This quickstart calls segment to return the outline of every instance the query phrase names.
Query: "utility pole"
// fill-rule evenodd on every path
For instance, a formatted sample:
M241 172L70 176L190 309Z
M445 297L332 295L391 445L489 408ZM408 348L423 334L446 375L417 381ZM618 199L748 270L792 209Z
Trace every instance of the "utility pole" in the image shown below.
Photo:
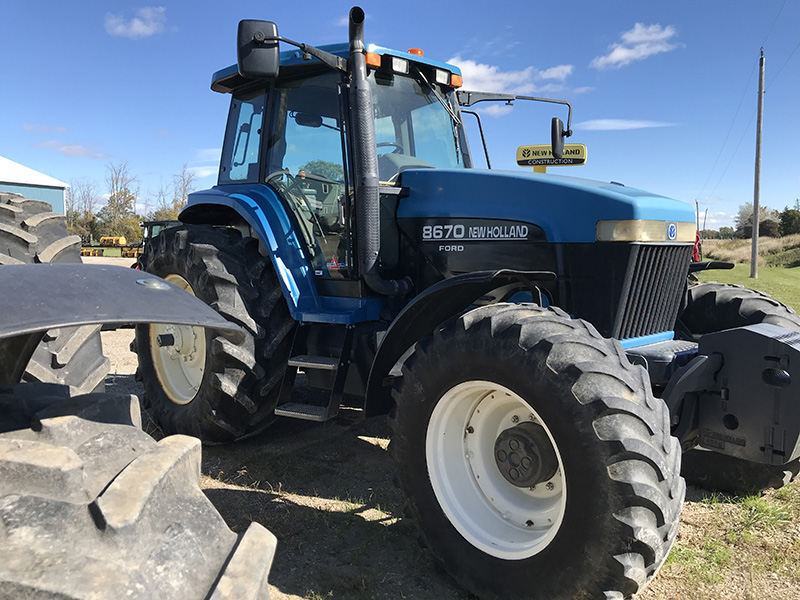
M759 64L759 83L757 117L756 148L755 161L754 199L753 204L753 223L751 257L751 269L750 278L758 279L758 250L759 228L760 175L761 161L761 146L762 136L763 114L764 80L765 66L764 50L762 46Z

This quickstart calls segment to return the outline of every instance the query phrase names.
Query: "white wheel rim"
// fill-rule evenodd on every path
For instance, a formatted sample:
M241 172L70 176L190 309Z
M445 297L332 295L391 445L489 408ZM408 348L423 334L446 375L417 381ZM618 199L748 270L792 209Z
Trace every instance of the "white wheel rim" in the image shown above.
M193 400L201 385L205 368L206 352L206 340L204 328L169 324L151 324L149 328L149 338L154 370L163 391L172 402L179 405L185 405ZM164 278L169 282L194 295L191 285L181 275L171 274ZM158 342L159 336L172 336L175 344L159 346Z
M468 381L453 387L442 396L432 413L426 436L426 458L432 487L441 507L451 523L467 541L480 550L494 557L510 560L523 560L543 550L554 538L563 520L566 498L563 463L551 433L536 411L518 395L501 385L484 381ZM494 456L497 437L504 431L524 421L532 421L543 427L557 456L558 470L551 479L529 488L518 487L509 482L498 469Z

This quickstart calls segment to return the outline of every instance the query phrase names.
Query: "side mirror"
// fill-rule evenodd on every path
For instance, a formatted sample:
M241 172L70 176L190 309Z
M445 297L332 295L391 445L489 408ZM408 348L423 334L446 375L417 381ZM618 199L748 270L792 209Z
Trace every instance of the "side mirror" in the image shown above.
M295 121L298 126L306 127L317 128L321 127L323 123L322 117L318 115L314 115L309 113L297 113L295 116Z
M274 78L278 75L280 63L279 45L277 27L274 22L255 20L243 20L239 22L237 41L237 60L239 73L244 77L255 79Z
M551 148L553 156L557 159L563 158L564 148L564 126L562 120L554 116L551 122Z

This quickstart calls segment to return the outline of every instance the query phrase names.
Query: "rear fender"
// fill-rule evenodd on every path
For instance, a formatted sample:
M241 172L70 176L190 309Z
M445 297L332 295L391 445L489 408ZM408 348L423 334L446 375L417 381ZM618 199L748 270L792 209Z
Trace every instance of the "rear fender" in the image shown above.
M502 296L508 295L512 289L525 289L536 290L534 282L555 280L556 276L553 272L497 270L493 271L479 271L456 276L442 281L430 287L413 299L396 317L387 331L376 353L368 379L365 408L368 415L386 413L391 407L393 402L390 395L393 378L391 374L394 367L415 342L451 317L460 314L483 297L502 290ZM489 302L503 299L500 294L494 294Z
M5 265L0 268L0 306L4 307L0 328L0 383L19 383L34 350L48 329L97 324L173 323L183 325L210 327L235 341L242 335L239 326L226 320L199 299L160 278L129 268L100 265L66 264L38 264L34 265Z

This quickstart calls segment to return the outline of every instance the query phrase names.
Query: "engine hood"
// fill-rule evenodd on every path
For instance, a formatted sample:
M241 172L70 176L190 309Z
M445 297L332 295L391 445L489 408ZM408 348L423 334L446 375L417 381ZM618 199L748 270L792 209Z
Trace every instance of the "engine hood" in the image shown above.
M651 220L681 223L695 223L694 209L686 203L648 192L618 184L556 175L506 171L467 169L417 169L402 172L401 184L409 193L399 204L397 216L401 218L470 218L503 219L527 222L542 227L549 242L576 243L596 241L596 222L603 220Z

